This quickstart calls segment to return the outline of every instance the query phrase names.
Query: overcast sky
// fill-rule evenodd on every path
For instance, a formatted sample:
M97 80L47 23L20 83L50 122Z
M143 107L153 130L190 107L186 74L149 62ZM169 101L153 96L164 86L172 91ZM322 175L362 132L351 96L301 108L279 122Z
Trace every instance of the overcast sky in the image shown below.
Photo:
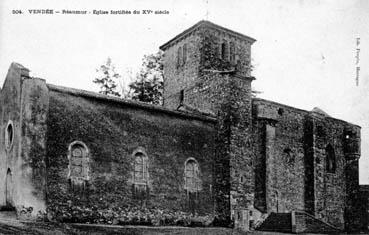
M10 64L14 61L20 63L32 71L31 75L46 79L48 83L96 91L97 87L91 82L96 74L95 69L110 56L119 73L124 74L130 70L134 72L138 70L144 54L158 52L158 47L179 33L203 19L207 19L213 22L257 39L252 48L253 64L255 68L253 74L257 80L253 82L254 89L262 92L260 97L311 111L316 105L332 116L360 125L362 129L362 154L360 162L360 182L369 184L369 14L369 0L287 0L283 1L255 0L207 0L182 0L103 0L96 1L90 0L44 0L0 0L0 83L2 84ZM170 14L156 15L96 15L92 14L82 15L32 15L27 12L32 9L77 10L131 10L167 10ZM360 66L359 86L356 86L356 66ZM356 65L356 48L360 48L359 65ZM23 14L12 14L12 10L22 10ZM361 38L358 46L355 38Z

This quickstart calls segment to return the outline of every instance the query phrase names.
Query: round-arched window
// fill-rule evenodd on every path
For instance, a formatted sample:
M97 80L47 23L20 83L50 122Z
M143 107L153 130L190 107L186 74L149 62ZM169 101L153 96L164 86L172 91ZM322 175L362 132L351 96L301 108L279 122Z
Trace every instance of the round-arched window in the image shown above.
M133 156L135 156L134 169L134 181L135 183L139 183L146 184L148 180L148 175L147 158L142 152L138 152Z
M138 149L133 152L134 169L133 174L133 183L132 188L133 198L141 200L145 200L148 198L149 194L149 175L148 168L149 170L148 164L149 164L148 160L149 160L144 148L140 147Z
M14 129L12 121L9 121L6 128L5 133L5 146L7 150L10 150L13 144L14 138Z
M69 178L75 181L82 180L89 180L89 151L87 147L83 142L79 141L75 141L69 145L68 151L69 167L68 178Z
M189 158L185 163L185 189L190 192L196 192L201 190L201 186L200 173L199 165L197 161L193 158Z

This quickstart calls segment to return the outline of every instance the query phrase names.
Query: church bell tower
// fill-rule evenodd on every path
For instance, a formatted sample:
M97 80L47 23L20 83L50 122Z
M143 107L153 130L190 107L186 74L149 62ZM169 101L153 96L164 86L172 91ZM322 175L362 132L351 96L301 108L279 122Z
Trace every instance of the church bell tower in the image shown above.
M254 202L255 180L252 165L253 156L251 146L251 83L254 79L251 75L251 46L255 41L255 39L220 26L207 21L201 21L175 37L160 47L164 52L164 107L176 110L184 109L200 113L206 113L217 118L214 157L215 161L214 174L215 207L217 215L225 221L229 221L236 211L240 209L252 209Z

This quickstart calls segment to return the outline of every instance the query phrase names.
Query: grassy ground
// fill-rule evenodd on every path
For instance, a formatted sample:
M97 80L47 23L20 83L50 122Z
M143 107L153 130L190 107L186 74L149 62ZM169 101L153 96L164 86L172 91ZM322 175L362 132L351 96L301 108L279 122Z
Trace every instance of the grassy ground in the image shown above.
M0 234L15 234L46 235L50 234L57 235L66 235L70 234L85 235L121 234L136 235L172 235L170 234L179 235L247 235L271 235L275 234L286 235L286 233L260 232L255 231L253 232L244 233L228 228L200 228L178 227L160 227L138 226L127 226L105 225L100 225L96 224L92 225L86 224L68 224L56 223L34 222L19 221L13 212L0 212Z

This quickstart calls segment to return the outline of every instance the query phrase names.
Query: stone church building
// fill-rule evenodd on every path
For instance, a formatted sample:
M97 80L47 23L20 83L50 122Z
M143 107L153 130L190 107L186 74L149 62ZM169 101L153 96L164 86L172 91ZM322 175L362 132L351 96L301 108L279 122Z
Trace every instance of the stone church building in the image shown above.
M254 97L251 87L254 78L250 74L251 46L256 40L207 21L201 21L159 47L164 53L164 97L163 106L156 106L50 84L43 79L30 77L28 69L17 63L11 65L0 94L1 131L0 140L0 205L4 208L11 208L32 218L45 216L50 219L69 222L96 222L100 217L130 223L156 220L147 216L158 212L170 214L174 219L182 215L207 216L223 226L234 226L246 230L252 229L299 232L310 231L354 230L360 227L357 217L358 197L358 160L360 156L360 127L342 120L334 118L317 108L309 111Z

